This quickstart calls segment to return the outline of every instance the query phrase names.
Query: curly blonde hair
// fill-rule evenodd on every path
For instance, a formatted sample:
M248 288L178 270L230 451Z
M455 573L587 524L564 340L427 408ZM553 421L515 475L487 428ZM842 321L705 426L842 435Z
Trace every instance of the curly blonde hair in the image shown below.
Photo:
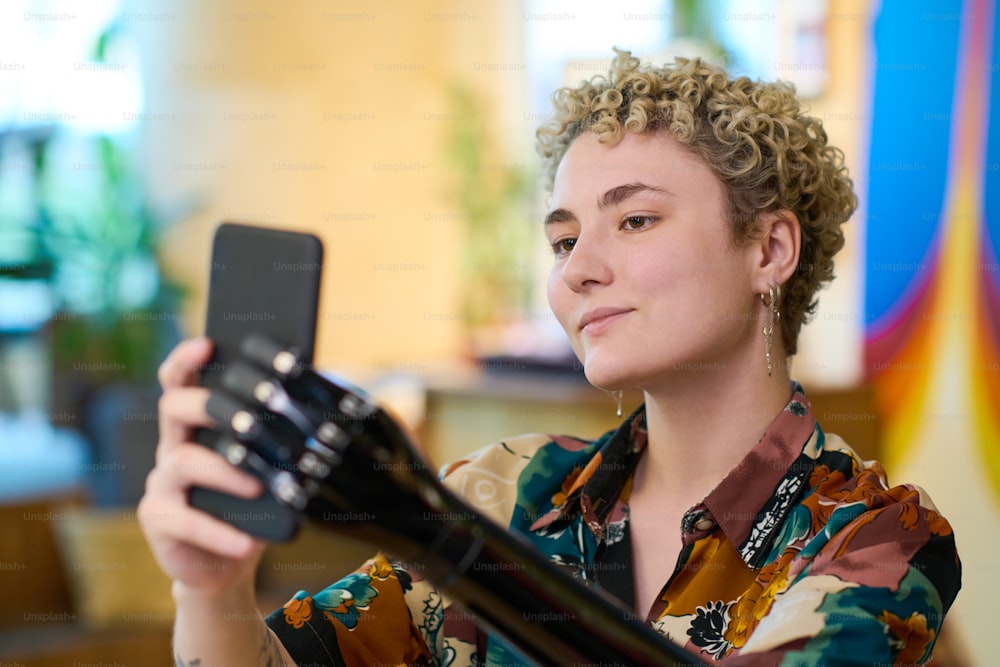
M659 68L642 63L629 52L617 49L608 77L598 75L574 88L562 88L553 93L555 119L537 129L537 148L543 161L550 190L557 167L573 140L587 130L595 133L601 143L616 145L626 132L643 133L668 129L674 139L703 160L722 182L735 244L746 244L761 234L757 224L761 214L786 209L795 214L802 230L799 266L782 289L781 339L788 355L796 353L799 329L817 309L816 291L834 277L833 257L845 243L841 227L858 205L840 148L829 145L820 119L804 114L791 83L752 81L746 77L730 78L725 70L698 59L677 58L674 64Z

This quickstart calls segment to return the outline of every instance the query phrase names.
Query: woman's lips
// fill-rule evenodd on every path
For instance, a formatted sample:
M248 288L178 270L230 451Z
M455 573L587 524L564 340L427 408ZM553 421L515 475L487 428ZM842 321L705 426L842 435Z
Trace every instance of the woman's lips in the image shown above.
M602 307L586 312L580 319L579 324L579 328L582 332L593 333L604 330L625 315L631 312L634 309L615 307Z

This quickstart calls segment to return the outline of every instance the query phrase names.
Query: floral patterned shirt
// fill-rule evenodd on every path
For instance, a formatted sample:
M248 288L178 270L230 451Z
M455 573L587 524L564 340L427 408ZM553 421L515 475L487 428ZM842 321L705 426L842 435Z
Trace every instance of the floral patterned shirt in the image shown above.
M889 487L880 463L861 460L839 437L822 432L800 387L796 384L790 401L752 450L706 498L683 516L681 553L663 560L663 587L646 620L657 630L707 661L731 665L920 665L928 661L944 617L960 589L960 565L951 528L921 489L910 485ZM627 503L632 473L646 446L645 413L642 406L618 428L593 441L564 436L525 436L489 446L443 469L443 482L481 513L522 534L553 561L571 570L577 577L634 605ZM298 663L356 667L374 665L531 665L513 645L482 630L413 569L379 554L352 574L314 595L301 591L267 618L268 623Z

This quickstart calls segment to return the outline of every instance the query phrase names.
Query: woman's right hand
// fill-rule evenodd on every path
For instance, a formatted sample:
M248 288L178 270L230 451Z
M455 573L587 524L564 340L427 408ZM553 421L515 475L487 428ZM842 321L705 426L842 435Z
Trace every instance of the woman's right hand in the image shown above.
M159 437L155 466L147 478L145 493L138 506L138 520L159 566L174 582L176 596L179 587L196 596L224 596L238 589L245 593L252 591L255 575L265 544L212 516L189 506L187 496L191 486L199 486L246 498L255 497L263 491L259 480L231 465L219 454L193 441L195 428L215 425L205 410L209 392L198 384L199 371L211 358L212 344L207 338L185 340L174 349L160 366L158 376L163 392L159 402Z

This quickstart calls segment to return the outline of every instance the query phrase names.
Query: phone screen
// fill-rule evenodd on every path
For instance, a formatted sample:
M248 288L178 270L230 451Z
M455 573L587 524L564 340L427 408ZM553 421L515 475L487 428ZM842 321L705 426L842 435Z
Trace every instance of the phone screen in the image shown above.
M309 234L229 223L219 225L214 239L205 333L215 344L215 356L203 376L205 386L215 387L218 373L236 353L242 340L250 333L262 334L279 343L296 347L311 362L314 348L322 259L322 245L318 238Z

